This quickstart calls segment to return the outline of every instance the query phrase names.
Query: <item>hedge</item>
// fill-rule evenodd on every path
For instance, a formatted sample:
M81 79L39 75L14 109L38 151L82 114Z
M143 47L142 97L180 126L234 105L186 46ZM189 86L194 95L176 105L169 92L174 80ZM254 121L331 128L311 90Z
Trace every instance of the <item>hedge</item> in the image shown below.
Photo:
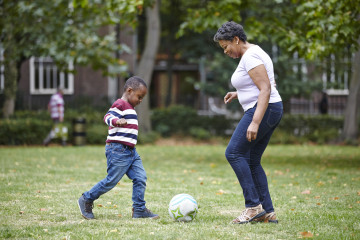
M215 136L228 137L227 133L231 134L236 126L239 119L235 120L228 119L224 116L199 116L194 109L182 106L172 106L172 107L161 109L153 109L151 119L154 132L147 134L139 133L139 143L149 143L153 142L160 137L168 137L173 135L182 136L190 136L201 140L205 140ZM282 120L273 135L270 143L276 143L287 144L311 142L320 144L333 142L337 140L341 133L343 122L343 117L335 117L327 115L303 116L305 115L284 115ZM42 144L42 142L51 129L52 122L47 111L19 111L9 120L0 120L0 145L23 145ZM79 117L84 117L86 120L86 144L104 144L107 134L107 127L103 122L103 117L106 112L92 111L90 108L86 111L81 112L67 108L65 115L65 124L69 130L69 143L73 142L73 119Z

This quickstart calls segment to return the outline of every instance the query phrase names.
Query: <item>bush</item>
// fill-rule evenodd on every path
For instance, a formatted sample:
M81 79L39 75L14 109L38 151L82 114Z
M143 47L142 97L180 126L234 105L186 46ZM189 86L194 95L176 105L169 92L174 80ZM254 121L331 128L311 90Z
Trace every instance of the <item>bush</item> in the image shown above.
M151 116L154 132L146 134L139 132L138 144L154 143L161 136L169 136L173 135L190 136L200 140L207 140L213 136L224 136L227 129L233 131L234 127L234 121L226 119L224 116L199 116L194 109L182 106L174 106L164 109L155 109ZM312 142L320 144L332 142L336 141L341 134L343 123L343 117L335 117L327 115L306 116L302 115L284 115L279 126L275 131L271 139L271 143L288 144ZM49 115L46 111L19 111L9 120L0 120L0 145L5 145L42 144L43 140L51 130L53 123ZM105 113L101 112L93 111L89 109L80 112L72 109L68 109L65 114L65 124L68 128L69 143L73 142L73 124L72 120L78 117L84 117L86 120L86 144L104 144L107 136L107 131L108 127L103 122L103 117Z
M152 144L156 142L161 136L160 133L153 131L150 132L146 134L142 133L139 133L138 138L138 144Z
M40 120L36 118L25 118L21 119L0 120L0 136L2 136L0 139L0 145L13 145L34 144L42 144L43 140L47 135L50 131L52 127L52 122L48 121Z
M86 144L105 144L106 139L108 134L108 127L105 123L101 124L91 124L87 123L86 126Z
M163 136L170 136L175 134L186 135L192 135L192 134L199 135L194 131L202 131L204 135L204 130L214 135L225 135L225 130L232 128L232 120L225 119L225 116L199 116L196 111L192 108L187 107L179 105L175 105L167 108L161 109L157 109L153 110L151 118L153 129L159 133ZM196 128L191 131L194 133L190 133L192 128ZM203 129L201 130L196 130L197 129Z
M283 117L278 127L275 131L271 139L271 143L289 143L287 144L311 142L322 144L337 140L339 138L343 125L344 117L336 117L328 115L316 115L312 116L296 115L291 115L287 114L283 116Z
M198 127L192 127L191 129L190 127L190 132L189 132L191 136L197 139L202 140L207 140L211 138L211 136L210 132L202 128Z

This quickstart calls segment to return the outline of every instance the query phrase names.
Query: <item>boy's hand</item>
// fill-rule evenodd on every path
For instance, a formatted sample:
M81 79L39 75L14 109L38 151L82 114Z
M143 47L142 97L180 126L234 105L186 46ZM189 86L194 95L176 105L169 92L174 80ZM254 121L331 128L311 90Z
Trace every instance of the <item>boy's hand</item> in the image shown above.
M118 127L121 127L127 125L127 121L123 118L120 118L122 119L118 119L116 122L116 126Z

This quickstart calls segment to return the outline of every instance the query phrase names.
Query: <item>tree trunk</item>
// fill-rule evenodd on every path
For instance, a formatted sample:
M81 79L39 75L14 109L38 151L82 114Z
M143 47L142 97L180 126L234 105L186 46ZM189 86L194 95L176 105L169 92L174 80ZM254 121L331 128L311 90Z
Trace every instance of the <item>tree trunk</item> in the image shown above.
M358 116L360 89L360 49L355 54L355 56L352 63L352 67L353 71L350 86L349 94L345 111L344 127L343 134L342 138L347 142L355 142L357 138L358 132ZM358 41L360 47L360 37Z
M149 6L146 10L147 22L147 26L146 41L144 51L141 58L140 62L137 68L136 75L137 75L144 79L148 86L148 92L141 104L137 107L137 111L139 118L139 128L141 132L146 133L151 131L150 108L150 98L149 100L150 92L150 87L153 70L155 63L156 56L158 49L160 38L160 34L161 30L159 12L159 0L156 0L151 8Z
M3 107L3 116L4 118L8 118L12 115L14 114L17 88L17 82L19 71L17 67L16 61L12 59L11 55L11 50L6 49L4 52L4 56L5 60L4 65L4 77L5 81L4 86L4 95L5 99Z

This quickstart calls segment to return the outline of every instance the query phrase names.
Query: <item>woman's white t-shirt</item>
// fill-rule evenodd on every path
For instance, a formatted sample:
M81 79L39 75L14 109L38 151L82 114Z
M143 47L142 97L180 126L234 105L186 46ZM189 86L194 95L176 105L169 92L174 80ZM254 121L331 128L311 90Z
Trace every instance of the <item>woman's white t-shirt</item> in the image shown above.
M281 97L275 86L274 70L272 61L268 54L264 51L258 46L254 45L248 49L241 58L238 66L233 74L231 78L231 84L236 88L237 92L238 99L245 112L256 105L260 91L251 78L248 73L252 69L262 64L264 65L271 85L271 92L270 96L269 103L273 103L282 101Z

